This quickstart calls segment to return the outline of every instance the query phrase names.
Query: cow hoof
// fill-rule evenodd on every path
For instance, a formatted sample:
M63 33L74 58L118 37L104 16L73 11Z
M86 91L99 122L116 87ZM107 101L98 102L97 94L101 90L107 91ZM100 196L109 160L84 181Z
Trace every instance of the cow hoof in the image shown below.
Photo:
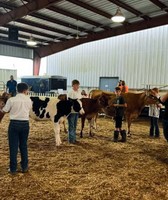
M128 132L127 137L131 137L131 133L129 133Z

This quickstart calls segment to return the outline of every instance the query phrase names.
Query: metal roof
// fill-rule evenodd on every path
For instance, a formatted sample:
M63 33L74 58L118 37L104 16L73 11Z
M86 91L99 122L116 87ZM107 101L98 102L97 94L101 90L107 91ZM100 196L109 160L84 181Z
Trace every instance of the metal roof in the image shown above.
M80 44L105 38L127 33L163 25L168 24L168 0L11 0L0 0L0 43L26 47L26 42L32 35L38 43L34 50L42 57L49 55ZM126 19L124 23L116 23L112 22L111 18L115 13L119 6ZM13 41L8 39L9 28L18 27L19 36L17 41Z

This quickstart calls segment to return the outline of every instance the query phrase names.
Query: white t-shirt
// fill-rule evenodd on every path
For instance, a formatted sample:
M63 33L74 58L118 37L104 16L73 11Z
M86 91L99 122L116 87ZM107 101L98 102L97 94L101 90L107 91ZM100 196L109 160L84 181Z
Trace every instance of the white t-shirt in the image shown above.
M75 91L72 89L68 92L68 96L67 94L68 98L75 99L81 99L82 98L81 91L79 90Z
M153 104L149 106L149 116L152 117L159 118L160 112L160 108L155 104Z
M9 112L10 118L12 120L29 120L29 113L32 107L32 102L30 98L26 95L22 93L18 93L15 97L12 97L7 100L6 104L3 108L2 110L5 112Z
M73 99L81 99L82 98L81 91L80 90L74 91L73 88L68 92L67 97ZM76 113L72 107L71 112L72 113Z

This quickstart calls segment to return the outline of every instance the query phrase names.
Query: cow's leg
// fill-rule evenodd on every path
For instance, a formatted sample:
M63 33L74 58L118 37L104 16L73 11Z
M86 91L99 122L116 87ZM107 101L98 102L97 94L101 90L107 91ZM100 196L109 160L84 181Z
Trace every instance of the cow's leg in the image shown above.
M81 116L81 127L80 138L83 138L83 130L85 122L85 116Z
M64 129L64 133L68 133L67 129L66 128L66 120L64 118L63 125Z
M55 123L54 124L54 128L55 138L56 146L61 146L59 145L63 142L61 142L60 133L60 126L59 122Z
M132 121L130 117L128 120L127 118L128 129L127 136L130 137L131 137L131 130L130 129L131 125L131 121Z
M92 123L92 127L96 130L97 130L97 123L98 113L93 119Z
M92 131L92 129L95 129L95 125L94 127L95 123L95 117L93 118L89 120L88 119L90 129L89 132L90 137L93 137L94 135Z

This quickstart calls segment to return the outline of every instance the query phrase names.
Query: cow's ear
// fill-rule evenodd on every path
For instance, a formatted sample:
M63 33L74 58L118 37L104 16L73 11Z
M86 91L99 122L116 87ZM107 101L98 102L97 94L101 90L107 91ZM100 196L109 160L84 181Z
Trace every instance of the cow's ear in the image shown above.
M100 105L105 106L109 105L108 104L108 99L105 95L101 95L98 99L98 100L100 104Z

